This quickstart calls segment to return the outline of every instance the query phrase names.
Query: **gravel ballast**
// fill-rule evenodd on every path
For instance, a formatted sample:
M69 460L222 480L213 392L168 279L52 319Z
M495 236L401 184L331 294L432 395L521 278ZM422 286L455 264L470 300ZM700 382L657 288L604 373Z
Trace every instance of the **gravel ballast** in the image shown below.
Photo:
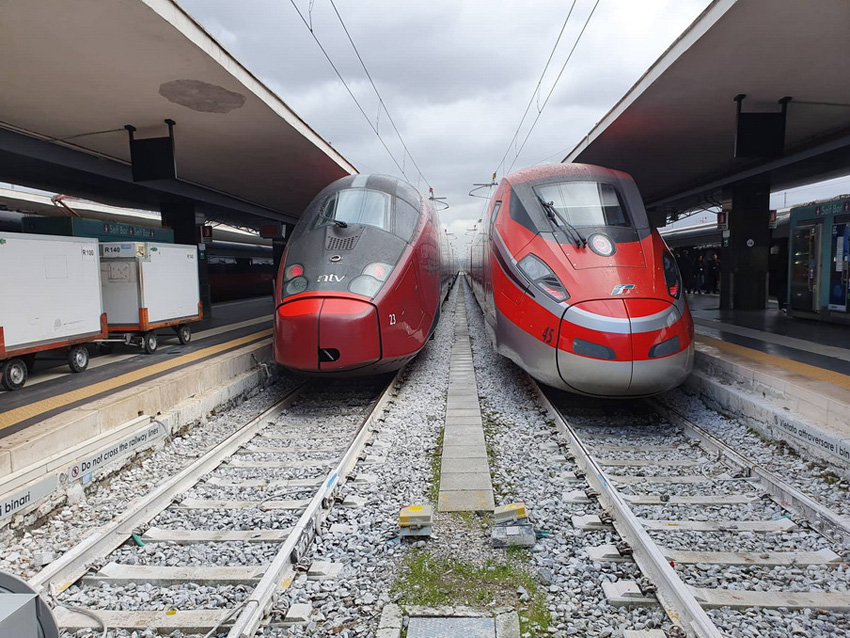
M77 503L66 505L56 510L39 524L31 529L5 527L0 532L0 570L10 572L24 579L32 577L40 568L35 559L37 554L49 553L58 556L72 547L95 528L107 524L134 499L151 491L161 482L178 472L239 428L254 415L271 406L303 381L284 375L267 389L258 389L242 402L209 418L206 422L196 425L187 432L166 442L163 447L141 453L137 459L114 474L87 486L84 499Z

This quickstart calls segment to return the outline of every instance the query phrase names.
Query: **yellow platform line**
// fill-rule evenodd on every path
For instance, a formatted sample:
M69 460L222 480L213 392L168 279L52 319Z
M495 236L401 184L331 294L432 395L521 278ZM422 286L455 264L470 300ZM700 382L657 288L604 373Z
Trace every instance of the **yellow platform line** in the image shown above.
M213 346L212 346L103 381L65 393L10 410L0 414L0 430L7 428L45 413L139 381L170 370L267 337L273 333L272 329L268 329Z
M696 337L697 341L716 348L722 351L731 353L742 357L778 367L788 371L821 381L827 382L846 389L850 389L850 376L837 371L833 371L767 353L747 347L698 334Z

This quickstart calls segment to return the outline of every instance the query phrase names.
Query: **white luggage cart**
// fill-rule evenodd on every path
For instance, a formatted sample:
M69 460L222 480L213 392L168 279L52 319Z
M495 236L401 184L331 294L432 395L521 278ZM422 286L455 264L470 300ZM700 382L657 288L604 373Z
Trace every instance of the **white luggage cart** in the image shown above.
M85 344L107 337L107 322L102 308L98 243L96 239L0 232L0 385L7 390L17 390L25 384L37 353L50 350L63 350L67 352L69 369L74 372L81 372L88 366L89 354Z
M172 328L183 345L191 340L190 323L203 319L199 288L197 247L196 246L147 242L106 242L100 244L102 300L108 319L109 339L103 343L118 342L139 346L149 355L158 348L157 331L164 328Z

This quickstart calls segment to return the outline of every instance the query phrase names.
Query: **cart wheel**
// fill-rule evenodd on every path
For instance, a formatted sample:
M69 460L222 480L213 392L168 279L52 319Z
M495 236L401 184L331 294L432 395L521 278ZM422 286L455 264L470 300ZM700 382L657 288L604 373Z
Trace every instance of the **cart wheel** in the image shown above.
M151 354L156 351L158 344L156 333L151 330L143 335L142 340L142 347L146 354Z
M13 358L4 362L0 368L0 385L7 390L12 391L17 390L24 386L28 376L26 364L19 358Z
M183 345L187 344L191 341L192 335L191 328L186 324L182 324L178 326L176 330L179 342Z
M75 345L70 348L68 356L68 364L71 371L77 373L84 371L87 367L89 362L89 354L87 348L83 345Z

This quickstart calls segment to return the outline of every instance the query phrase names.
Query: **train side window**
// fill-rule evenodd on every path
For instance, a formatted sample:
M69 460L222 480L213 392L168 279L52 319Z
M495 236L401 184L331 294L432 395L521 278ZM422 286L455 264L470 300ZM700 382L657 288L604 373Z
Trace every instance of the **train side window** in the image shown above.
M406 201L397 197L395 201L395 234L405 241L409 242L418 224L419 218L419 212Z
M497 201L494 206L490 221L489 233L491 237L494 232L495 223L497 219L502 203L501 201Z

